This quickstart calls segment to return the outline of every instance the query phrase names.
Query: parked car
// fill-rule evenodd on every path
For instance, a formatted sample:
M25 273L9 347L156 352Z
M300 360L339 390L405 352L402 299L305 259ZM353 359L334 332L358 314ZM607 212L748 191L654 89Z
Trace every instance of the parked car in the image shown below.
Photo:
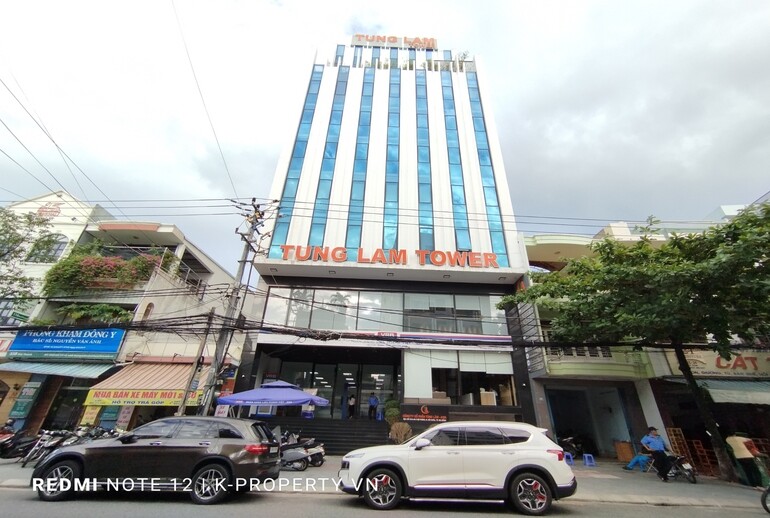
M98 489L161 490L189 491L193 502L200 504L211 504L219 502L229 493L248 490L256 481L275 480L279 477L279 441L264 423L254 420L211 417L188 417L182 416L155 420L119 437L64 447L54 451L34 469L31 484L42 501L58 501L71 497L79 486L81 490L94 490L89 483L94 480Z
M397 506L403 497L483 499L506 500L520 513L528 515L542 515L548 512L553 500L567 497L575 494L577 483L571 468L565 463L563 450L545 435L545 429L518 422L447 422L438 425L400 444L365 448L352 451L343 457L339 477L339 486L344 492L362 497L371 508L380 510L391 509Z

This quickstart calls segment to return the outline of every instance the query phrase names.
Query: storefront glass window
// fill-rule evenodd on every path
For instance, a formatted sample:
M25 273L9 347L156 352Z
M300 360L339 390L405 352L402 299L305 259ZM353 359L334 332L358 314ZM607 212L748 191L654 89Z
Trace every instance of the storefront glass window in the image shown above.
M353 291L315 290L314 305L310 327L314 329L345 330L355 330L356 326L356 317L358 302L358 291Z
M372 292L362 291L360 294L357 328L360 330L383 331L399 331L403 330L403 294L399 293L379 292Z

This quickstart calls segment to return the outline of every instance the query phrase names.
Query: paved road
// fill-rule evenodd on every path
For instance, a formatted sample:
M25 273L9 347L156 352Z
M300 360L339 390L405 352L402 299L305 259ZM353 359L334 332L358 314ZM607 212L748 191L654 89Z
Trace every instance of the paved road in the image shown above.
M557 505L567 505L576 502L679 506L686 508L692 506L729 510L752 510L758 507L761 493L757 490L736 484L729 484L710 477L700 477L695 485L683 481L674 481L664 484L652 473L630 472L622 471L620 463L600 460L597 467L575 466L574 470L578 481L577 494ZM327 463L319 468L310 467L304 472L282 471L283 482L276 488L263 493L263 498L284 498L285 494L274 494L278 492L306 495L336 495L340 498L355 501L336 491L332 480L336 479L341 457L328 457ZM35 496L29 488L30 467L23 468L12 460L0 460L0 488L23 488L17 493L31 498ZM164 495L152 494L150 499L163 498L178 499L179 495ZM260 494L253 497L259 500Z

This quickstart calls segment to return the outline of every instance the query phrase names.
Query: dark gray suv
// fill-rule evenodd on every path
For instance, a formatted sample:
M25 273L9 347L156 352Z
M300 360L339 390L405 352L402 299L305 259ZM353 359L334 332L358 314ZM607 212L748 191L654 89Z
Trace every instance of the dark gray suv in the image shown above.
M258 488L259 484L279 478L279 443L265 423L253 420L213 417L182 417L165 418L145 424L118 438L104 439L66 447L54 451L34 469L31 484L42 501L58 501L70 497L77 491L105 490L134 491L187 491L196 504L212 504L221 501L227 494Z

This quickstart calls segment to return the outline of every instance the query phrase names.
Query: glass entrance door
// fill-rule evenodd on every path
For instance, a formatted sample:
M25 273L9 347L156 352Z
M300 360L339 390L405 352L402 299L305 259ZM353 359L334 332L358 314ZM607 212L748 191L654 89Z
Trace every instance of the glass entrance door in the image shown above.
M334 391L336 368L336 364L314 364L313 375L312 388L318 389L316 395L326 399L330 402L329 406L323 407L315 407L315 417L322 418L333 417L334 401Z
M332 417L336 419L346 419L349 417L348 412L348 400L351 395L355 397L357 402L359 401L358 385L359 371L359 365L355 364L338 364L337 369L337 377L335 385L335 399L333 403L334 407Z

